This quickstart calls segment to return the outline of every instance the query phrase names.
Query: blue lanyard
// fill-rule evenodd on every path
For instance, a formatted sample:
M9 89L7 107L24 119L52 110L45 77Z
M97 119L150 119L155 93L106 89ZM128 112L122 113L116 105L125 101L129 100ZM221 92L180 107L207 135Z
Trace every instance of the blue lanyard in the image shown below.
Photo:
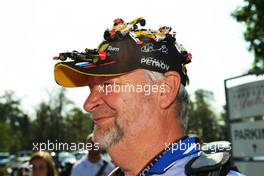
M149 176L155 174L161 174L167 171L174 163L177 160L196 153L200 152L199 147L196 142L196 138L194 137L187 137L175 143L173 143L166 149L160 154L150 162L150 164L143 169L139 175L142 176Z

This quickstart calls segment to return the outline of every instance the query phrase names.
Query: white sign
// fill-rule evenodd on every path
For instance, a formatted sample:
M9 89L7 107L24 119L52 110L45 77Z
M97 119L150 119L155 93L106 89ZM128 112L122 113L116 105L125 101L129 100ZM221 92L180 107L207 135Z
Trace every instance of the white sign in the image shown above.
M264 121L256 121L254 122L247 122L235 123L231 124L232 143L232 147L233 153L235 157L256 156L264 156Z
M239 171L245 175L250 176L259 176L263 175L264 162L252 162L254 161L250 162L241 161L237 161L236 160L235 165L238 167Z
M241 85L230 88L227 91L229 112L230 116L230 119L235 119L247 117L250 117L264 114L264 80L260 80L262 81L258 81Z

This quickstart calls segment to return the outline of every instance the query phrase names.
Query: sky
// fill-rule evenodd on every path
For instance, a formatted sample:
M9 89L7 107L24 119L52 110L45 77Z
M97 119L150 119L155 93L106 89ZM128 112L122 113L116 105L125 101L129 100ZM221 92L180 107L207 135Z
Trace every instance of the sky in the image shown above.
M82 51L86 48L96 48L99 43L103 40L103 34L104 30L111 27L115 18L121 18L125 21L130 21L138 17L144 17L146 20L146 28L158 29L161 26L171 26L172 30L177 32L176 38L193 56L192 63L187 65L188 72L190 79L190 84L186 89L192 93L198 89L206 89L214 92L215 99L214 106L219 112L225 103L224 84L224 79L240 75L246 72L250 67L253 60L253 54L248 52L248 44L244 41L243 34L245 26L236 22L230 15L239 5L243 4L243 0L188 0L180 1L176 0L166 1L148 0L144 1L140 0L127 1L79 0L23 0L2 0L0 3L0 20L1 24L0 33L0 96L7 90L13 90L18 98L22 99L23 109L29 113L33 113L39 102L46 100L48 96L47 92L54 92L59 86L55 83L53 72L55 62L52 58L62 52L75 50ZM70 89L67 92L67 96L75 102L77 106L81 107L89 93L88 87Z

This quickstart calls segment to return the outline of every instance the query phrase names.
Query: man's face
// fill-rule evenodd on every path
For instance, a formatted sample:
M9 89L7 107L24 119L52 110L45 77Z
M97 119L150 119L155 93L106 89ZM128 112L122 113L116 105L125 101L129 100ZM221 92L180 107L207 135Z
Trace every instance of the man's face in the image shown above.
M123 137L127 138L138 135L145 128L148 123L150 123L151 117L155 111L155 95L151 92L148 96L142 89L141 93L139 89L132 91L132 87L129 91L128 85L136 87L143 87L147 85L152 85L151 81L146 76L143 70L137 70L124 75L117 77L92 77L90 81L89 80L89 85L91 92L84 104L84 109L88 112L92 113L92 116L95 123L94 137L96 142L100 143L100 147L103 149L107 149L112 145L122 141ZM113 91L109 92L109 91L111 86Z

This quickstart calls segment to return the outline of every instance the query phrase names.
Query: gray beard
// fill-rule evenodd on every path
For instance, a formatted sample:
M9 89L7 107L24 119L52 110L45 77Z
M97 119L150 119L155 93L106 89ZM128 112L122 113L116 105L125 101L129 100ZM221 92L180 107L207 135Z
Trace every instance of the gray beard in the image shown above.
M107 128L102 128L95 126L93 133L94 134L94 138L95 142L99 143L99 145L100 149L105 150L109 148L111 146L118 143L123 137L124 135L124 131L122 127L120 125L117 120L117 118L116 117L113 124L114 125Z

